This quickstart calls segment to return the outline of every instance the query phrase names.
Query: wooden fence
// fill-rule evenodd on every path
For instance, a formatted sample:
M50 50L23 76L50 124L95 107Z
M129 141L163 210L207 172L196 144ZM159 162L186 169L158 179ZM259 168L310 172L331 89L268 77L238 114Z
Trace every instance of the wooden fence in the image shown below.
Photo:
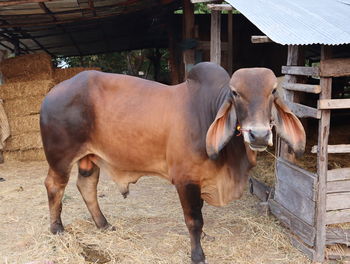
M281 86L285 89L288 107L300 118L312 118L317 119L319 124L318 133L318 144L312 148L312 153L317 153L317 173L312 173L295 165L293 154L289 153L286 144L280 141L277 151L276 170L276 184L272 193L265 195L271 212L291 231L291 240L294 246L301 250L312 260L320 262L325 261L325 249L327 245L340 244L350 245L350 230L329 227L326 225L350 222L350 168L344 168L328 170L328 153L350 153L350 145L328 145L330 125L331 109L350 109L350 99L331 99L332 77L350 76L350 58L331 59L331 47L321 46L321 59L319 67L305 67L300 59L300 46L289 46L287 65L282 67L282 73L286 75L286 82ZM298 98L293 92L298 92L318 94L319 98L317 108L309 107L298 102ZM251 185L252 192L264 200L264 196L260 195L263 190L268 193L272 191L264 187L262 183L252 178ZM298 83L300 76L312 76L320 79L320 84L314 85ZM337 254L332 254L332 258L342 257Z

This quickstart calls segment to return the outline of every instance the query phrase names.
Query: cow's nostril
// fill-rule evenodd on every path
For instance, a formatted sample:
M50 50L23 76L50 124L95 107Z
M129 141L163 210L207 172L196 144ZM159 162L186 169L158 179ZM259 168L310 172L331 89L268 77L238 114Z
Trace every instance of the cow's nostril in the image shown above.
M272 133L268 130L262 129L257 129L253 130L250 130L249 132L249 136L250 142L259 145L267 145L270 137L270 133Z
M251 130L249 130L250 139L252 140L256 140L254 139L256 138L253 131Z

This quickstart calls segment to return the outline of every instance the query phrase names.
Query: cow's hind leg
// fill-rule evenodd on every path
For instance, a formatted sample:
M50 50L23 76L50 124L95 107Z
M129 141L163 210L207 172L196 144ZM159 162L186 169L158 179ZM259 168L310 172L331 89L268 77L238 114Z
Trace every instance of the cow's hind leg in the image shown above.
M61 219L62 203L62 199L66 185L67 185L69 177L69 172L65 173L56 173L50 166L47 177L45 181L45 185L47 190L49 204L50 218L50 228L51 232L55 234L61 232L64 230Z
M100 168L89 160L89 155L79 161L78 166L79 166L79 170L77 182L77 186L91 215L97 227L105 229L110 227L110 225L107 221L100 209L97 198L97 186L99 179Z
M180 184L176 186L184 213L185 221L188 228L190 234L191 248L191 255L192 263L197 264L205 264L205 256L202 249L200 241L202 232L203 224L203 219L201 210L203 206L203 201L201 198L201 194L199 185L190 183L188 184Z

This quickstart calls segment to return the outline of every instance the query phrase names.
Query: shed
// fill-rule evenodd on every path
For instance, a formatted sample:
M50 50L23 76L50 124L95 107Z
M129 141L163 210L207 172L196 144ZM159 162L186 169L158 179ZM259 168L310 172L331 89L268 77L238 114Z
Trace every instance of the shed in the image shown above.
M230 5L244 15L266 35L252 38L257 43L273 41L282 45L288 45L288 55L286 66L282 66L282 73L286 75L283 86L287 103L291 110L300 118L312 118L318 120L318 144L312 148L312 152L317 154L317 173L312 173L296 165L294 154L289 152L288 148L282 140L278 140L276 167L276 176L277 182L273 193L265 194L266 188L260 183L253 179L251 183L253 192L269 203L269 207L272 212L291 232L292 243L314 261L323 262L325 258L325 246L335 244L342 244L349 245L350 230L328 227L329 224L350 222L350 168L343 168L328 170L328 153L350 153L350 145L345 144L333 145L328 145L331 111L335 109L350 109L350 99L346 98L338 99L332 99L332 80L336 77L350 76L350 2L346 0L302 1L254 0L250 1L238 0L226 0ZM214 51L212 60L220 63L220 39L215 35L218 31L215 25L221 10L231 10L227 5L211 5L212 13L212 29L214 33L211 40ZM316 95L317 101L313 103L313 107L307 106L302 103L300 94L310 93ZM303 78L311 76L318 80L319 84L304 84ZM305 50L308 50L309 65L305 65Z

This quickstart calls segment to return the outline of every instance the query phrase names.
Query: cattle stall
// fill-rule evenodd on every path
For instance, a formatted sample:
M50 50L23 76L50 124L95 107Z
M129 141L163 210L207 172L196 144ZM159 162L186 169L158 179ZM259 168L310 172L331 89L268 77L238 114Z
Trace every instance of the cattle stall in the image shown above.
M331 111L337 109L350 109L350 98L332 99L332 80L336 77L350 76L350 58L338 58L332 59L332 46L322 46L319 66L306 66L299 57L303 55L298 46L289 46L287 65L282 67L282 73L286 74L285 81L282 85L285 91L288 105L299 118L313 118L318 120L318 137L317 144L311 148L311 152L317 155L316 173L306 170L295 164L295 157L288 152L288 147L280 141L277 148L276 173L276 184L273 196L268 201L272 213L296 235L291 237L294 244L312 259L316 261L323 261L325 257L325 249L326 245L343 244L348 245L348 238L349 230L338 227L332 227L331 224L342 224L350 221L348 196L350 191L348 183L350 174L350 167L344 167L328 170L328 153L350 153L350 145L346 142L340 142L336 145L329 145L328 140L330 131ZM296 96L296 92L317 94L319 97L316 108L302 104L301 94ZM299 76L312 76L319 79L319 84L305 84L300 82ZM329 254L329 258L335 258L334 254Z
M331 260L349 258L348 250L350 230L347 224L350 220L349 207L350 151L349 116L350 100L348 95L349 91L350 60L349 45L334 46L338 38L339 44L350 43L335 35L329 45L288 45L287 63L281 69L284 79L281 92L292 112L301 118L308 136L305 157L297 159L286 144L280 138L276 141L275 154L269 153L267 158L263 153L265 163L268 159L273 164L274 176L269 172L254 169L250 181L250 191L262 200L259 206L262 213L269 210L279 219L281 223L291 231L290 239L292 244L306 254L311 260L322 262L326 259ZM252 42L258 45L274 42L271 38L276 38L273 27L265 27L271 23L272 14L278 16L272 5L263 6L269 11L264 19L265 25L256 16L258 7L254 8L249 7L242 1L227 1L232 5L220 4L209 4L208 6L212 11L211 61L221 63L221 55L220 22L221 12L225 10L231 12L235 7L264 32L267 36L252 36ZM343 127L343 137L333 131L329 144L331 117L334 123L339 122ZM291 35L295 34L297 40L304 32L291 33L287 27L283 29ZM294 14L285 5L286 11L284 15L288 18ZM280 36L277 42L284 44L289 43ZM306 37L306 44L318 43L309 41ZM333 164L327 162L330 153L330 160ZM311 118L317 121L306 120Z

